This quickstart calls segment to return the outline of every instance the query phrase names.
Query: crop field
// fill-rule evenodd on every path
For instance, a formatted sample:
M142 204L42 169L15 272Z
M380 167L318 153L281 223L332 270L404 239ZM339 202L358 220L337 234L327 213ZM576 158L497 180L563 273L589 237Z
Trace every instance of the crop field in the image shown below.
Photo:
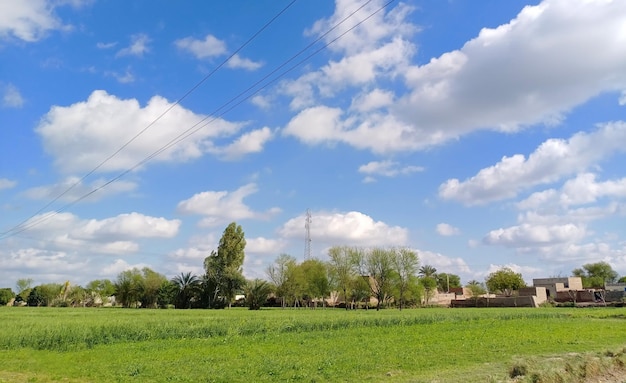
M461 309L435 309L347 311L338 309L270 309L251 311L241 309L219 310L169 310L30 308L0 307L0 382L251 382L274 381L331 382L469 382L509 381L511 367L520 361L549 360L576 353L623 351L626 346L626 308Z

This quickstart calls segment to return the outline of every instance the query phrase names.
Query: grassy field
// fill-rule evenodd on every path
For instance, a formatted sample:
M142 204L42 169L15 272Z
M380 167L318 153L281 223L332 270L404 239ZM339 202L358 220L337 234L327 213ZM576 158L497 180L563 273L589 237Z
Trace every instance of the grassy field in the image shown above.
M626 308L580 309L549 308L535 309L435 309L366 311L270 309L253 312L241 309L221 310L171 310L16 308L0 308L0 382L233 382L292 381L315 382L469 382L507 381L511 367L520 361L536 363L575 353L623 350L626 345Z

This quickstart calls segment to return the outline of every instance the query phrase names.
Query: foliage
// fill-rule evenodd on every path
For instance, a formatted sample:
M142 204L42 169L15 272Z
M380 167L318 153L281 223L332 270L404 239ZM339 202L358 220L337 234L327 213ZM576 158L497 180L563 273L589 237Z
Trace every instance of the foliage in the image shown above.
M252 281L248 281L244 289L245 298L246 304L250 310L259 310L261 307L267 300L272 291L272 286L266 281L260 279L256 279Z
M377 300L377 304L376 309L379 311L389 297L394 270L393 265L394 251L381 248L373 248L365 253L364 261L367 273L370 279L370 286L372 294Z
M286 298L290 295L288 290L289 284L288 277L289 279L289 274L288 270L296 264L296 260L292 256L285 254L281 254L272 265L268 266L266 273L271 282L274 286L276 295L281 299L281 305L284 309L286 305Z
M405 297L406 293L410 288L411 283L415 280L415 276L419 262L419 258L415 252L408 249L403 248L398 250L393 251L392 261L395 273L396 281L397 279L396 286L398 291L397 304L400 310L402 309L405 304Z
M180 308L187 309L191 308L192 300L195 294L198 290L200 286L201 280L198 276L191 273L192 272L183 273L174 277L171 282L175 288L175 307ZM163 286L167 289L169 287Z
M143 276L140 270L136 268L124 271L119 274L115 283L114 282L116 300L124 307L139 307L140 300L143 289Z
M142 278L143 276L142 289L140 299L142 309L143 308L157 308L158 306L157 302L159 297L159 292L163 284L167 281L167 277L164 275L154 271L147 267L142 268Z
M470 290L471 297L476 299L480 296L486 294L486 290L482 283L479 282L475 280L468 281L468 285L464 286Z
M589 263L584 265L580 268L574 269L572 272L574 276L581 277L584 288L596 288L603 289L606 283L612 283L617 279L618 275L607 262L599 262L595 263Z
M347 302L349 299L349 291L356 277L356 259L355 255L357 250L346 246L336 246L329 249L328 253L330 261L330 271L334 276L335 286L342 294L342 298L344 299L346 311L349 308Z
M242 227L233 222L225 228L219 243L217 252L213 251L204 261L204 266L206 274L206 286L211 288L209 300L211 308L221 306L222 302L230 306L236 293L245 286L245 279L242 273L242 266L244 261L246 241Z
M32 287L32 285L34 281L32 278L22 278L17 280L16 285L16 295L20 295L24 297L28 296Z
M423 287L424 293L424 303L428 306L430 298L432 298L435 293L437 289L437 281L435 277L431 276L423 276L419 278L419 284Z
M460 279L458 275L447 273L439 273L436 275L437 283L437 287L439 291L445 292L449 292L451 288L458 288L462 287Z
M437 271L437 269L431 265L425 265L419 268L419 275L423 277L436 277Z
M491 292L496 292L498 291L508 296L512 295L513 291L526 286L521 274L515 272L509 268L502 268L500 270L490 273L486 279L486 285Z
M328 269L325 263L317 259L307 259L299 265L302 271L301 273L304 277L303 296L308 300L321 300L323 305L325 304L325 298L330 295L331 290Z
M0 288L0 306L3 305L7 305L15 296L15 294L11 288Z

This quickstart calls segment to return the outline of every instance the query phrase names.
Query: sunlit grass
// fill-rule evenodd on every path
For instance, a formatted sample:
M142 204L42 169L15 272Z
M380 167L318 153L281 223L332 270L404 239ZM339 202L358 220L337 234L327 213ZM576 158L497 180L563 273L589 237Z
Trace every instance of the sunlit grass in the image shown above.
M91 309L2 308L0 312L0 350L0 382L6 374L18 372L42 382L65 378L81 381L357 381L460 381L477 381L490 376L506 377L511 361L518 356L607 350L626 345L626 309L423 309L419 310L347 311L334 309L266 310L255 312L244 310L149 310Z

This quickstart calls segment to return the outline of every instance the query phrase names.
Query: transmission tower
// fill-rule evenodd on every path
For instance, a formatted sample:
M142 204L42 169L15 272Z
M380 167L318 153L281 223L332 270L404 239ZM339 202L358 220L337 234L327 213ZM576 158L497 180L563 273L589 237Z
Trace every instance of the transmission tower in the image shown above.
M311 259L311 244L310 225L312 221L311 218L311 214L309 209L308 208L306 212L305 223L305 238L304 255L304 259L306 260Z

